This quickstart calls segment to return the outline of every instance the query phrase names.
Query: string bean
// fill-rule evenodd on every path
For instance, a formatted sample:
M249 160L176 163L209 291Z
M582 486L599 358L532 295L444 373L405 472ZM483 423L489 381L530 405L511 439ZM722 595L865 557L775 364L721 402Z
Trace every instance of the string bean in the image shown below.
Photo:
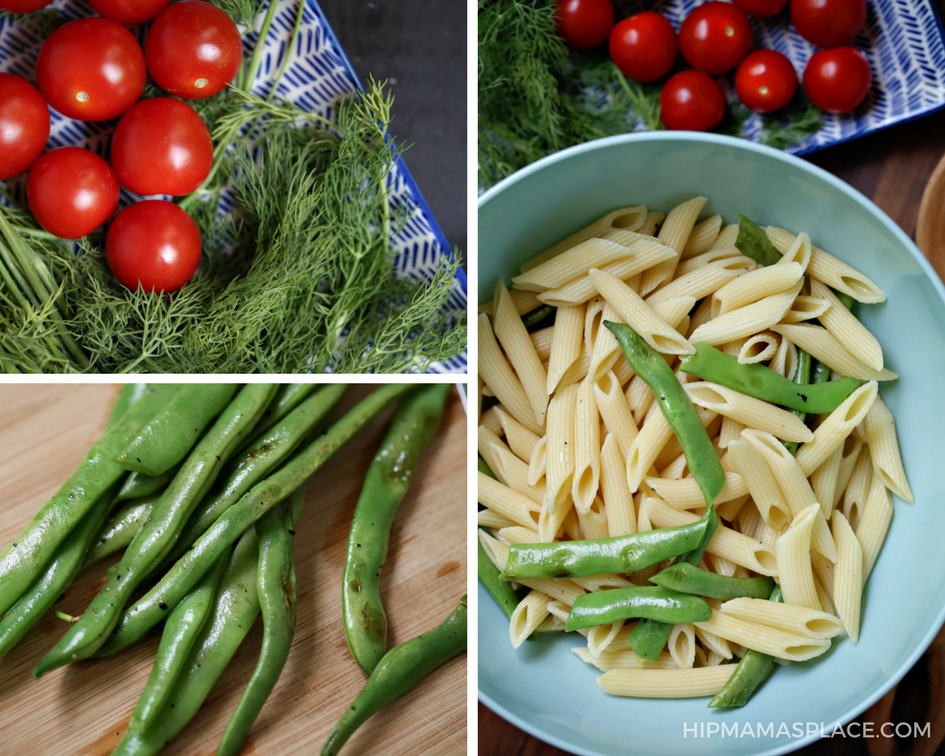
M768 238L766 232L759 226L745 216L739 215L738 234L734 246L743 254L758 262L762 267L774 264L781 260L782 255Z
M153 506L160 498L160 494L132 501L120 508L103 523L95 537L81 568L86 569L127 547L133 540L150 516Z
M809 353L802 349L797 348L797 365L792 380L795 385L806 385L810 384L812 359ZM792 454L796 454L798 447L798 442L781 442ZM807 416L807 411L794 409L794 414L803 422Z
M358 728L372 716L404 695L448 660L467 649L467 599L465 595L459 605L441 625L426 633L393 648L382 659L351 706L347 709L326 740L320 756L335 756Z
M747 395L796 410L819 414L828 414L837 408L863 381L851 378L841 378L837 380L809 385L801 388L775 371L761 364L740 364L736 357L729 355L703 342L695 344L695 354L683 358L680 367L682 371L728 387Z
M4 615L20 598L65 539L98 500L125 475L125 471L112 457L176 394L178 384L158 384L150 387L95 444L69 479L17 537L0 555L0 616Z
M127 470L140 472L150 476L157 476L169 470L183 460L198 441L202 432L220 414L233 398L237 388L237 384L181 384L179 390L163 410L150 420L116 457L116 461Z
M628 573L636 571L697 548L705 533L709 518L709 511L698 520L684 525L630 534L604 539L528 544L511 544L505 569L500 577L507 581L534 578L557 578L579 577L607 573Z
M131 500L149 497L163 491L175 477L183 463L183 461L160 475L152 476L137 472L129 472L116 500L121 501Z
M528 313L522 317L522 321L527 330L531 330L553 315L557 309L553 306L549 305L543 305Z
M158 571L165 572L192 547L195 541L208 530L219 517L254 485L280 466L309 436L331 412L343 396L347 388L344 384L332 384L305 398L273 427L255 437L248 447L233 457L221 473L218 483L199 503L189 518L172 550L164 560Z
M640 586L596 591L578 596L573 605L566 621L566 631L611 624L620 620L634 618L650 619L668 623L706 621L711 618L712 610L706 602L698 597L660 587Z
M282 468L255 486L221 516L142 599L124 611L113 633L98 651L99 656L111 655L139 639L183 599L221 554L240 537L245 530L278 503L284 500L317 470L346 442L383 408L413 388L412 384L395 384L381 387L370 394L331 426L329 430L291 458Z
M708 505L712 504L725 483L725 476L715 449L691 401L662 355L651 347L629 326L604 320L604 325L614 334L630 366L651 389L663 415L680 443L689 469L700 488Z
M380 575L387 555L389 536L397 509L407 491L415 468L423 450L433 438L439 426L447 397L452 388L449 384L435 384L420 389L404 399L367 471L363 488L355 509L348 543L342 589L342 605L346 639L351 654L363 671L369 675L387 651L387 622L379 589Z
M510 582L501 579L501 574L499 570L489 558L477 536L478 550L478 576L479 580L495 600L507 617L511 618L515 608L519 604L519 599Z
M774 586L774 581L769 577L762 576L747 578L728 577L703 570L687 562L677 562L649 579L657 585L683 593L721 600L727 600L742 597L767 598Z
M77 660L87 658L100 648L117 624L122 610L134 591L172 547L181 527L199 499L213 482L225 460L235 447L244 433L251 429L268 404L276 388L268 384L247 384L223 412L190 455L175 480L153 508L151 516L126 550L120 562L109 569L105 587L99 592L81 618L40 662L32 673L37 679L51 670Z

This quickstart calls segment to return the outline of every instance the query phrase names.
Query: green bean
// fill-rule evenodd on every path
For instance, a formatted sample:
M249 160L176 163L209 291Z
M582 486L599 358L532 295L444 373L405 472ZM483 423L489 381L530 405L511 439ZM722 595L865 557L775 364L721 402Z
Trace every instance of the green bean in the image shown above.
M267 384L248 384L223 412L190 455L175 480L154 507L150 518L128 547L119 563L109 569L106 584L77 623L73 625L52 651L43 658L32 673L37 678L57 667L91 656L101 647L117 624L122 610L136 588L170 550L183 524L199 499L212 484L220 469L245 432L256 423L275 391L275 386Z
M14 647L19 641L59 599L81 570L84 555L102 522L118 488L116 483L111 491L100 497L58 548L41 576L35 581L11 610L0 621L0 658Z
M147 498L135 500L120 508L106 519L96 535L82 565L83 570L126 548L133 540L150 516L153 506L160 499L161 493Z
M190 651L175 682L165 700L165 704L149 728L143 731L129 728L111 756L154 756L194 717L253 625L260 612L257 583L258 548L255 528L249 527L235 548L220 582L210 613Z
M741 707L745 705L758 687L766 678L773 667L773 658L766 654L749 649L745 653L728 681L707 706L711 708L722 707ZM770 600L780 602L782 599L780 587L775 587L770 596Z
M654 350L630 326L604 321L604 325L614 334L629 364L652 391L663 415L680 443L689 469L700 488L708 505L712 504L725 483L725 475L715 449L689 397L662 355Z
M853 311L852 310L855 302L854 298L850 295L844 292L834 290L834 293L847 310Z
M478 574L479 580L496 601L507 617L511 618L515 608L519 604L519 599L510 582L501 579L499 570L489 558L477 536L478 548Z
M452 388L450 384L435 384L422 388L404 399L393 419L386 435L370 464L355 510L350 531L342 587L342 603L346 640L352 656L365 673L370 674L387 651L387 621L379 589L380 575L387 555L389 536L398 506L406 494L415 468L424 449L432 440L439 426L447 397Z
M161 475L153 476L138 472L129 473L122 487L116 500L123 501L145 498L161 492L167 487L176 476L183 464L182 461Z
M687 562L677 562L649 579L651 583L683 593L721 600L728 600L741 597L760 598L767 598L774 586L774 581L769 577L738 578L725 576L703 570L696 566Z
M553 306L549 305L543 305L528 313L521 317L526 329L531 330L553 315L557 309Z
M575 601L568 616L565 628L567 632L583 628L611 624L620 620L634 618L649 619L668 623L708 621L713 613L708 604L701 598L661 587L643 586L631 586L591 592L580 596Z
M791 381L796 385L806 385L810 384L812 358L809 353L802 349L797 348L797 364ZM798 442L788 442L781 440L784 447L789 450L792 454L796 454L798 447ZM802 410L795 410L791 410L803 423L807 416L807 412Z
M740 364L735 356L731 356L703 342L695 344L696 354L682 358L681 371L724 385L749 396L784 406L791 409L820 414L830 414L863 382L852 378L844 378L801 388L775 371L761 364Z
M292 529L296 522L289 520L286 502L266 513L255 525L259 546L257 587L263 619L264 631L260 656L253 674L219 744L217 756L236 756L280 676L289 656L297 622L297 587ZM302 486L298 495L304 500L306 486Z
M11 545L0 554L0 616L4 615L19 599L50 559L55 551L95 503L117 482L125 476L125 470L112 459L115 455L170 399L179 388L174 384L159 384L152 387L124 413L116 425L109 429L91 449L72 476L37 514Z
M181 384L180 390L163 411L154 417L126 446L114 459L127 470L157 476L169 470L183 460L198 441L202 433L230 402L236 392L237 384Z
M276 504L284 500L317 470L348 440L387 405L414 387L410 383L384 386L371 393L335 423L328 431L292 457L282 468L256 485L222 515L214 524L141 600L124 612L112 635L99 651L98 656L111 655L139 639L181 601L226 548L235 542L245 530Z
M709 510L697 521L683 525L641 532L604 539L511 545L505 570L500 575L506 581L534 578L560 578L579 577L607 573L627 573L636 571L697 548L703 538L709 518Z
M238 455L242 454L249 446L253 445L260 436L284 418L312 393L322 388L321 384L303 383L294 383L281 385L262 418L253 432L252 436L246 440L237 452Z
M147 683L132 715L129 725L131 730L145 731L154 725L164 706L209 616L220 579L231 559L231 551L223 554L184 600L175 608L166 621L157 655Z
M192 547L196 540L207 531L220 516L235 503L256 483L278 468L305 440L331 412L344 395L347 387L342 384L330 384L297 406L274 427L256 437L249 448L232 457L221 474L218 482L207 496L203 498L190 516L175 545L158 570L164 573Z
M759 226L743 215L739 215L738 234L734 246L741 252L763 266L775 264L782 259L782 255L768 238L766 232Z
M123 383L116 397L109 414L106 425L106 429L113 427L121 418L129 408L143 397L147 390L147 384L143 383Z
M424 634L397 646L387 653L375 669L351 707L347 709L326 740L320 756L335 756L358 728L372 716L407 693L445 662L467 649L467 600L465 595L456 610L439 626Z
M483 473L496 480L497 480L496 476L481 457L477 457L478 463L478 470Z

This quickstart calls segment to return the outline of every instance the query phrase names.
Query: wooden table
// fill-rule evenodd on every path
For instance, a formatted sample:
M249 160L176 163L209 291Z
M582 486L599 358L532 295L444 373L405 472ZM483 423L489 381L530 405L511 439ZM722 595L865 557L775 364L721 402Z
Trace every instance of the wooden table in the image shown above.
M361 688L365 679L347 650L341 619L340 588L347 537L363 474L390 416L387 411L344 447L312 481L296 537L298 584L298 628L287 666L243 749L243 755L317 754L327 733ZM105 756L118 744L150 671L159 638L153 634L116 658L76 663L33 682L29 671L64 632L64 624L49 613L0 663L0 753L21 756ZM440 433L422 461L396 519L384 575L383 594L390 624L389 642L401 643L442 622L466 591L466 419L456 392L450 398ZM68 477L101 431L116 388L109 385L45 385L0 385L0 542L5 546ZM392 707L374 717L349 742L342 754L454 756L466 753L466 656L451 661ZM163 753L209 756L213 753L255 665L261 640L261 621L255 626L196 717ZM60 605L65 612L79 614L103 582L104 565L81 576ZM343 401L348 406L370 389L351 388Z
M824 150L809 156L811 162L833 173L870 198L913 238L922 192L935 166L945 152L945 110L933 115ZM805 756L888 756L907 753L911 756L932 756L945 736L945 635L944 630L901 685L860 718L880 723L890 710L896 690L909 691L910 695L901 692L894 709L893 722L933 722L933 738L921 740L914 745L893 740L831 739L821 741L796 752ZM566 753L527 735L479 704L479 756L561 756ZM941 276L945 279L945 248L923 251ZM940 11L945 12L945 0L939 0Z

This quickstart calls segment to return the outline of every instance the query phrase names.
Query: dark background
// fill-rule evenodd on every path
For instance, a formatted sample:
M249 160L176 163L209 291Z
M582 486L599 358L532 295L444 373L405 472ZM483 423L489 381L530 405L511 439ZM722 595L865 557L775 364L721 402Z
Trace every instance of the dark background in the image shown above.
M387 79L394 97L392 132L401 144L410 145L404 160L450 244L466 253L467 226L466 193L466 3L459 0L318 0L362 82L370 74L379 80Z

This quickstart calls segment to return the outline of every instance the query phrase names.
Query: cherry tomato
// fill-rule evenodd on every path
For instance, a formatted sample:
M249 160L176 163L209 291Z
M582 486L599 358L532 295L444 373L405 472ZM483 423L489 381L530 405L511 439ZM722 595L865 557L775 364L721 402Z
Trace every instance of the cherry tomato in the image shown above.
M753 110L766 113L780 109L789 103L797 90L798 80L795 70L787 57L777 51L765 49L752 52L740 63L735 76L735 85L738 96L745 105Z
M63 239L77 239L90 233L110 216L117 206L119 195L119 184L109 164L90 151L74 147L63 147L46 153L36 161L28 175L27 194L31 212L44 229Z
M556 17L558 32L567 44L576 48L590 48L595 47L607 39L614 25L615 15L614 7L611 0L557 0Z
M87 121L104 121L118 117L141 97L147 76L144 56L138 42L128 30L114 21L102 18L86 18L67 23L52 33L42 47L37 64L37 76L39 88L51 106L67 117Z
M138 194L186 195L197 189L210 172L213 160L213 146L209 132L203 121L189 105L173 98L160 97L141 101L130 108L120 120L113 137L111 149L111 162L121 185Z
M124 25L134 25L144 23L153 19L169 4L170 0L87 0L93 9L101 15Z
M720 74L735 68L747 54L752 44L752 33L750 24L744 12L730 3L713 0L694 9L680 25L680 49L687 62L699 71L709 74Z
M612 60L619 70L631 79L644 82L654 81L666 75L674 65L678 54L678 45L676 32L671 23L658 12L646 11L623 20L616 25L610 35L609 49Z
M50 117L47 104L38 91L24 79L13 74L0 73L0 179L8 179L18 175L30 167L43 152L50 133Z
M803 38L815 45L824 48L833 48L848 45L864 25L867 12L866 0L791 0L790 10L792 23Z
M30 13L43 8L50 4L53 0L0 0L0 10L18 14Z
M201 253L201 237L197 226L192 217L175 204L161 200L147 200L131 205L120 213L112 223L106 238L106 257L111 270L122 285L132 290L138 290L140 284L145 291L162 291L169 293L177 290L189 281L198 267Z
M858 51L848 46L833 49L817 51L809 60L804 70L803 79L804 89L815 106L829 113L841 113L857 107L867 96L871 82L871 71L865 57Z
M788 0L732 0L736 6L740 8L748 15L759 18L767 18L777 14L787 5Z
M186 0L173 4L161 13L151 26L146 42L147 69L155 81L165 91L186 99L205 99L222 90L236 76L242 61L242 41L236 25L222 10L202 0Z
M660 96L661 118L665 126L671 130L705 131L715 126L723 119L725 105L723 93L718 84L707 75L698 71L687 70L675 74L664 85Z

